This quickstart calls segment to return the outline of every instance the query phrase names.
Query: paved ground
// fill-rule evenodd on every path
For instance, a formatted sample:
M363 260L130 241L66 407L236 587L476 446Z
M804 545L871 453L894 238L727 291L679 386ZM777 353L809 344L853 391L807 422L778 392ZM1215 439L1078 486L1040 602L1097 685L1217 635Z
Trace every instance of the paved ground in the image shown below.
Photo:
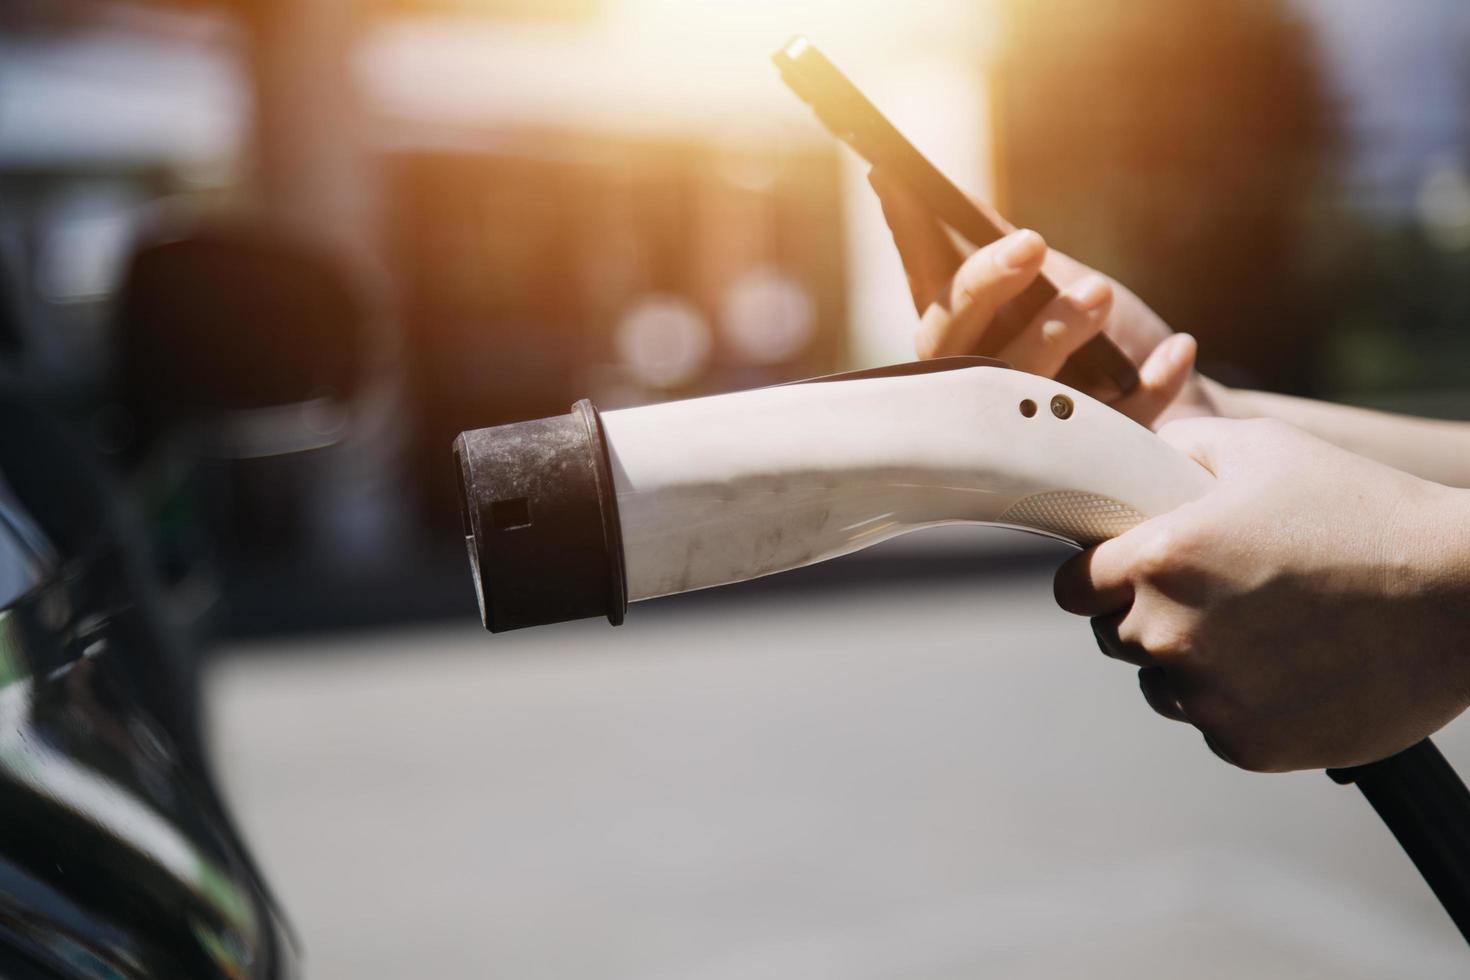
M1470 955L1357 790L1335 787L1321 773L1256 777L1217 764L1190 730L1155 718L1143 706L1130 671L1097 655L1084 625L1053 610L1045 572L1012 572L870 584L736 590L636 607L620 630L591 622L490 638L471 624L236 648L211 674L217 744L227 787L266 867L308 941L308 975L320 978L510 978L695 980L1133 977L1432 978L1464 975ZM1470 772L1470 728L1457 726L1440 743Z

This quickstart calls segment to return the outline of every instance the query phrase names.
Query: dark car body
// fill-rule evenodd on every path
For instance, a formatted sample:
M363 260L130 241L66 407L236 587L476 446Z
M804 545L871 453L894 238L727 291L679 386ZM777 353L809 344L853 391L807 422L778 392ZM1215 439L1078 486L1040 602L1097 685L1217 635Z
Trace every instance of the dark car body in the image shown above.
M167 978L283 978L297 975L294 944L214 786L200 739L194 678L197 660L184 630L173 628L150 578L142 534L134 534L110 478L57 420L0 386L0 574L12 595L0 594L0 974L6 977Z

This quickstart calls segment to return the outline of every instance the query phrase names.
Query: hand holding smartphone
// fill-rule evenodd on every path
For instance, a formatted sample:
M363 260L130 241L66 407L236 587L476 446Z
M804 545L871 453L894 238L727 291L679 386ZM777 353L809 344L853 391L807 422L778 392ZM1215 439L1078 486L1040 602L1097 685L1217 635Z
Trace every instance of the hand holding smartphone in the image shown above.
M824 54L803 37L796 37L772 57L786 82L813 110L828 129L885 174L904 183L941 221L978 248L1006 236L1009 225L998 215L976 204L913 146ZM1107 337L1100 333L1075 352L1062 370L1058 380L1108 399L1126 394L1136 388L1140 380L1134 363ZM1042 273L1011 305L1017 331L1028 323L1059 294L1056 286ZM985 354L995 354L1012 336L988 336Z

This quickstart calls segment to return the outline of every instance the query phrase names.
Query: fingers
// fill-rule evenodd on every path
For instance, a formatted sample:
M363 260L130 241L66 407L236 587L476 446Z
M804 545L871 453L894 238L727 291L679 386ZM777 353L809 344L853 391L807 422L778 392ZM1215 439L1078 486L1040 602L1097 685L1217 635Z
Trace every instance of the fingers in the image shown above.
M885 218L900 254L916 309L921 313L963 263L964 254L925 205L904 185L890 178L881 169L875 168L869 172L869 181L879 198Z
M1112 616L1092 619L1092 626L1100 649L1105 655L1140 667L1138 677L1141 691L1148 705L1158 714L1175 722L1192 723L1164 668L1160 666L1138 645L1120 641L1117 628L1126 613L1120 613Z
M1094 274L1083 278L1060 295L1038 314L1033 323L1001 350L997 356L1017 369L1048 377L1054 376L1061 370L1067 358L1100 332L1111 309L1113 298L1112 286L1104 277Z
M1155 662L1139 644L1124 642L1119 635L1119 627L1127 612L1120 612L1109 616L1095 617L1090 622L1100 651L1107 657L1125 662L1139 667L1154 666Z
M1144 425L1151 425L1176 399L1192 376L1197 354L1197 342L1189 334L1174 334L1156 347L1140 368L1138 386L1128 395L1114 403L1113 407Z
M915 341L916 349L921 359L972 353L1004 304L1021 294L1039 273L1046 250L1045 242L1036 232L1023 230L1007 236L977 251L964 262L935 299L923 311Z
M968 260L929 209L902 182L892 179L880 168L872 168L869 177L901 256L912 296L922 317L915 344L921 359L974 353L1006 304L1031 285L1048 255L1044 241L1033 232L1014 232L974 253ZM1081 277L996 355L1019 369L1054 377L1068 357L1101 330L1112 301L1112 287L1105 278L1094 274Z
M1066 611L1080 616L1095 617L1110 615L1126 609L1134 599L1134 588L1119 542L1125 542L1129 536L1105 542L1070 559L1059 568L1054 579L1054 593L1058 605Z
M1229 465L1230 457L1226 442L1231 432L1237 431L1240 423L1214 418L1188 418L1171 422L1161 428L1158 433L1162 440L1194 459L1216 476L1220 476Z
M1170 684L1165 669L1155 666L1147 666L1140 669L1138 675L1141 692L1149 706L1158 714L1173 721L1189 723L1190 719L1184 710Z

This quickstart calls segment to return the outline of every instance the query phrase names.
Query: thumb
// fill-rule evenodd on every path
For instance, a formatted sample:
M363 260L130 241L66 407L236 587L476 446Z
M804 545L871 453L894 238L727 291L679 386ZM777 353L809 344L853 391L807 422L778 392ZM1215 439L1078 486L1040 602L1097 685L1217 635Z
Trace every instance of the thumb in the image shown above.
M869 172L869 182L879 198L883 213L902 261L916 309L922 314L964 261L964 255L931 212L910 190L878 167Z
M1239 421L1212 417L1190 417L1169 422L1158 430L1159 437L1174 448L1191 457L1217 477L1225 476L1231 469L1236 456L1234 434L1238 431Z
M1138 386L1126 396L1114 403L1114 408L1144 425L1151 425L1177 398L1193 373L1197 351L1197 342L1189 334L1175 333L1157 346L1140 368Z

